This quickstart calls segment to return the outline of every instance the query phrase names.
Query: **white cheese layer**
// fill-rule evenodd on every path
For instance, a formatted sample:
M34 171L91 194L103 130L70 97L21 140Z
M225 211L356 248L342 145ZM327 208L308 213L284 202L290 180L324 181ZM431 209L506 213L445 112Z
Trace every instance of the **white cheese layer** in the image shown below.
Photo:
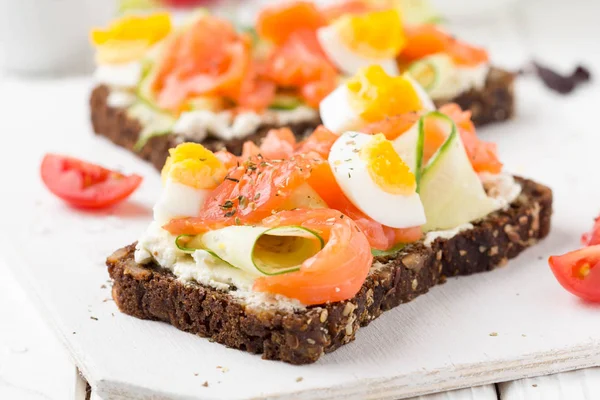
M95 71L94 78L98 83L114 88L121 89L132 89L136 88L141 79L142 73L142 64L136 61L131 63L111 65L99 65Z
M268 110L261 114L250 112L241 113L234 116L230 111L214 112L206 110L197 110L183 113L174 126L173 132L192 140L201 142L210 136L225 140L244 138L256 132L259 127L269 125L282 126L312 121L318 118L318 111L306 106L301 106L291 110Z
M493 198L497 201L498 209L503 209L507 207L518 198L521 193L522 189L521 185L517 183L512 175L504 173L497 174L481 173L479 175L487 192L488 196Z
M220 290L227 291L231 296L241 299L248 307L257 308L273 308L289 310L297 310L305 308L299 301L282 296L251 291L257 275L253 275L227 265L203 250L197 250L191 255L179 250L175 244L176 236L172 235L166 231L156 222L152 222L138 241L135 253L135 261L140 264L145 264L154 260L162 267L169 270L183 282L196 282ZM230 290L233 286L237 290Z
M520 194L522 189L521 185L517 183L512 175L504 173L496 174L483 173L479 175L489 197L495 199L497 203L497 210L504 209L510 206L510 204L516 200ZM453 229L428 232L425 237L424 244L429 247L437 238L446 239L450 239L462 232L472 229L474 227L471 223L467 223L454 228Z
M445 239L450 239L462 232L472 229L474 226L470 223L460 225L459 226L449 230L433 231L427 233L424 242L425 246L430 247L433 242L438 238Z
M136 95L131 92L123 90L111 90L107 99L107 103L109 107L116 108L126 108L134 104L137 99Z
M485 86L486 79L491 66L487 63L483 63L473 67L454 66L452 69L443 72L439 78L442 81L428 92L432 99L436 100L451 99L456 97L463 93L472 89L479 90Z

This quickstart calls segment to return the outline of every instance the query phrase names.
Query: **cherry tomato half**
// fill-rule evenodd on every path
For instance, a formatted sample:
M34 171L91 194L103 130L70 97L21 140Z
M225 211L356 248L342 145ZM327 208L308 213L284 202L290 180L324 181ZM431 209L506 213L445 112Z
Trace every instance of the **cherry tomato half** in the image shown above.
M560 256L551 256L549 259L549 264L554 274L561 285L567 290L573 294L583 299L594 302L600 302L600 245L594 245L570 252Z
M584 246L588 246L600 244L600 217L596 217L594 225L591 231L583 234L581 239L582 243Z
M73 206L82 208L97 209L111 206L124 200L136 190L142 181L142 177L137 175L124 175L118 172L107 169L101 166L70 157L54 154L46 154L41 165L41 178L48 189L58 197Z

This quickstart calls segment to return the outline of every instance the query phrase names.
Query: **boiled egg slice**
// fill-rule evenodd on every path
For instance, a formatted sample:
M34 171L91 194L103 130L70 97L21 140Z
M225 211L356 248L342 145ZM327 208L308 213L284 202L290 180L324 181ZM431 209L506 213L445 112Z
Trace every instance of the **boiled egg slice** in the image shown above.
M349 130L359 130L369 123L379 121L391 116L423 110L434 110L435 106L421 86L408 75L396 76L390 76L380 65L373 65L362 69L354 76L330 93L320 104L320 116L325 127L334 132L339 133Z
M197 216L203 204L212 191L223 179L226 173L226 169L220 160L210 151L199 144L193 143L184 143L169 151L170 154L161 173L164 187L160 197L154 208L154 219L162 225L174 218L183 217L193 217Z
M355 132L346 132L337 139L332 148L328 160L336 180L346 197L367 216L384 225L394 228L406 228L420 226L426 222L424 209L419 196L416 192L416 178L408 166L395 151L390 141L385 138L383 134L372 135Z
M372 65L380 65L388 74L395 75L399 74L396 58L406 43L401 17L398 10L394 9L371 12L359 15L348 14L337 19L332 24L319 29L316 35L322 48L330 60L346 75L354 75L360 68Z

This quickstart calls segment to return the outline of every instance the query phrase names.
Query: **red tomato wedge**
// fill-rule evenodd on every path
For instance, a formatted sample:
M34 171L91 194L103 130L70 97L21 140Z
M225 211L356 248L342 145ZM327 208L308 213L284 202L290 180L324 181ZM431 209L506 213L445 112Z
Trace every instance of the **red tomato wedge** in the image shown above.
M328 162L321 162L314 165L310 176L307 182L314 189L330 208L338 210L355 221L367 238L372 248L380 250L389 250L399 243L410 243L419 240L422 236L422 231L420 227L402 229L398 229L385 226L373 220L367 216L355 206L352 203L343 193L336 181Z
M368 274L373 258L368 240L351 219L345 216L338 211L329 209L317 209L313 210L298 210L281 212L264 220L263 224L267 226L287 226L291 225L300 226L316 231L322 235L326 243L323 249L318 253L304 262L299 271L277 276L260 277L255 282L253 289L257 291L278 294L297 299L307 305L323 304L329 302L342 301L353 297L360 289Z
M267 61L265 69L265 76L281 87L294 88L298 90L306 102L311 106L318 107L320 101L336 88L338 74L336 69L325 56L318 42L314 31L306 30L299 30L290 34L286 41L274 49Z
M600 302L600 245L594 245L559 256L551 256L549 259L549 264L554 274L559 282L566 290L579 297L585 300L595 302Z
M247 36L237 34L231 23L214 17L205 16L200 18L191 25L171 37L167 43L152 84L152 89L156 92L158 105L163 108L177 112L182 108L186 100L192 97L202 95L214 95L230 98L243 107L258 109L266 107L273 100L275 85L259 78L259 67L251 60L251 39Z
M137 175L124 175L118 172L107 169L103 167L74 158L55 154L46 154L41 165L41 178L48 189L58 197L73 206L82 208L97 209L108 207L123 201L137 189L142 181L142 177Z
M208 230L240 223L255 223L272 214L274 210L279 210L296 188L303 184L309 176L314 161L302 155L298 155L289 159L283 160L268 160L258 156L247 160L238 167L231 170L223 182L214 190L201 209L198 217L177 219L171 221L163 227L172 234L198 234Z
M600 244L600 217L595 218L595 222L591 232L583 234L581 240L583 245L586 246L596 245Z
M444 32L434 25L420 25L405 28L407 39L407 43L400 55L400 59L404 61L414 61L433 54L440 53L448 54L456 64L466 66L474 66L489 60L487 52L483 49L463 42Z
M302 30L315 31L326 24L326 19L313 2L303 1L296 2L288 2L263 9L258 17L256 28L258 35L262 38L279 45L285 43L293 33Z

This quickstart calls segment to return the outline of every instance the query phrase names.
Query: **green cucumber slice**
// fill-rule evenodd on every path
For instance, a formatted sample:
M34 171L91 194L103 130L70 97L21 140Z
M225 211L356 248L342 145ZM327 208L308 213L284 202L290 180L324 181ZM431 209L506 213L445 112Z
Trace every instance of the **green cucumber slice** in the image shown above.
M451 119L440 113L452 126L451 132L446 140L423 169L420 184L420 195L425 211L427 222L423 227L424 231L451 229L484 217L498 208L495 200L488 197L478 176L473 169L456 126Z
M273 100L269 108L273 110L292 110L304 104L303 100L297 96L285 94L277 94Z
M212 256L221 261L227 265L233 268L238 269L238 268L224 260L220 258L217 254L210 250L203 248L201 240L201 236L183 234L178 236L175 240L175 244L178 249L186 253L191 254L198 250L204 250Z
M424 60L420 60L413 63L409 66L407 72L422 86L424 90L429 91L435 86L439 79L439 75L438 70L435 64L430 60L426 59Z
M224 97L206 96L198 96L188 100L185 108L190 111L204 110L214 112L218 112L224 110L227 106L227 101Z
M394 255L405 247L406 247L406 244L402 243L400 243L388 250L385 250L371 249L371 252L374 257L381 257L385 256Z
M422 166L424 141L423 122L423 116L406 132L405 132L397 138L393 140L392 144L395 150L401 158L409 167L411 171L415 176L417 184L417 193L418 191Z
M171 133L176 120L173 116L164 113L154 108L143 102L139 101L129 108L127 111L128 116L132 118L137 119L143 128L133 149L138 152L143 148L150 138Z
M160 4L155 0L119 0L118 5L118 14L125 14L130 12L134 12L144 10L149 10L155 8Z
M440 15L435 9L429 0L400 0L400 7L402 14L403 21L408 25L435 24L443 20Z
M429 119L434 119L445 125L449 136L456 128L452 120L444 114L437 111L431 111L420 118L409 130L393 140L392 144L395 150L406 164L407 164L415 176L417 187L417 193L420 193L420 184L423 173L423 157L425 138L425 121Z
M179 249L188 253L192 253L196 250L201 249L205 250L215 257L234 267L256 276L265 275L277 275L297 271L303 262L317 253L324 247L324 240L319 234L311 230L298 226L292 226L272 228L249 226L232 226L212 231L195 237L181 235L177 237L176 244Z
M157 71L154 66L152 61L148 61L146 65L146 70L140 83L137 90L137 96L140 102L145 103L148 107L161 112L165 112L159 108L156 102L154 91L152 89L152 82L154 81Z
M439 89L442 84L452 75L455 68L454 64L451 58L444 54L433 54L435 55L428 56L409 65L407 69L408 74L420 84L429 95Z
M325 244L323 239L320 235L313 231L299 226L285 227L273 228L266 231L255 241L252 253L252 260L256 268L262 273L266 275L278 275L299 270L302 263L322 250Z

